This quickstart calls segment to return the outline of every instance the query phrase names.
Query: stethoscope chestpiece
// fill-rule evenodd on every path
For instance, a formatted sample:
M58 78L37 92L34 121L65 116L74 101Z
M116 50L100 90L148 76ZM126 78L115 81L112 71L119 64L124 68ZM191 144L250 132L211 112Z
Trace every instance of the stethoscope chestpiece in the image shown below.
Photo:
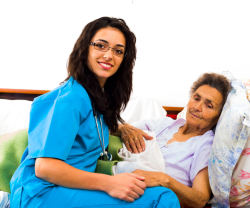
M104 157L106 157L108 161L112 161L112 154L106 151L105 151L104 155L101 151L100 156L101 156L100 159L103 160L104 160Z

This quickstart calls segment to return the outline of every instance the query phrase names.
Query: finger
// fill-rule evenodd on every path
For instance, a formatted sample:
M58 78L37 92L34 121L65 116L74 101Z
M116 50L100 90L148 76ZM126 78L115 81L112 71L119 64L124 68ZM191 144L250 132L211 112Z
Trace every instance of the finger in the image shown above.
M153 137L142 131L142 135L146 140L150 140L154 138Z
M129 152L133 153L132 148L131 150L130 144L128 140L124 141L124 143L126 147Z
M141 139L144 143L144 141L142 137L140 140L137 138L135 138L134 141L135 144L139 153L143 151L141 145L140 141Z
M135 185L132 190L128 193L128 196L134 199L138 199L140 195L136 192L134 191L135 189L140 192L144 190L139 191L139 187L136 188L136 185Z
M145 142L143 138L141 134L140 136L139 134L138 139L140 143L140 145L141 151L139 152L146 150L145 149L145 145L146 147ZM137 147L139 150L138 146ZM136 145L137 145L137 144L136 143Z
M130 146L132 149L133 153L138 153L137 148L135 144L134 140L130 140Z
M144 191L143 192L143 193L139 190L144 190L146 189L146 183L144 181L136 180L135 183L136 187L137 186L136 190L139 191L137 193L141 195L144 193Z
M119 199L129 202L134 202L134 198L133 198L129 196L124 196L126 197L122 197Z
M144 189L139 186L135 185L133 189L133 190L138 196L139 198L139 196L144 194L144 190L146 189ZM146 188L146 185L145 186ZM143 185L143 187L144 187L144 186Z
M126 173L129 175L139 180L145 180L145 177L138 175L140 174L132 173Z

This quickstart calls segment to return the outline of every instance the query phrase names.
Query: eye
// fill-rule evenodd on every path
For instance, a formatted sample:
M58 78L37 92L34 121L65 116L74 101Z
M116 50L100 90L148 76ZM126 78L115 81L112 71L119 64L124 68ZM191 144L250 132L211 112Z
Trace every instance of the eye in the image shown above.
M199 97L198 96L194 96L194 100L198 101L199 99Z
M120 49L116 49L114 50L116 54L123 55L124 53L124 51Z
M105 45L101 43L96 43L95 46L100 49L104 49L105 47Z
M207 107L212 109L214 107L210 104L208 104Z

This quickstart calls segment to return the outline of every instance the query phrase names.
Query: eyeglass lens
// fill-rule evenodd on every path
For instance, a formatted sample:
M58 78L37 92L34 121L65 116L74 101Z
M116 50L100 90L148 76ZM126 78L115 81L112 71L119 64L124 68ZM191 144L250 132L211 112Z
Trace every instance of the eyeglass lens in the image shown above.
M96 42L93 44L95 49L100 51L105 52L109 50L109 48L111 48L108 44L101 42ZM125 51L126 50L122 47L114 47L113 49L112 47L114 55L121 57L124 57Z

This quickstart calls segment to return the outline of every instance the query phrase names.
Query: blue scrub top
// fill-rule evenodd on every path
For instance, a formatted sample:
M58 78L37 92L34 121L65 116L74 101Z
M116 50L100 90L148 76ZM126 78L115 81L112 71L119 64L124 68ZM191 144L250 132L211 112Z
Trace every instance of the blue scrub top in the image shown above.
M28 136L28 155L13 175L10 185L11 185L11 195L16 197L12 197L12 206L20 204L21 196L23 188L28 193L29 197L39 196L52 189L55 185L36 177L35 174L35 159L41 157L47 157L59 159L76 168L90 172L95 172L96 164L102 150L92 109L91 100L85 89L75 80L71 77L68 81L58 87L50 92L35 99L32 105L30 115L30 120ZM103 126L103 130L105 141L105 149L108 145L109 132L108 128L101 115ZM99 129L101 134L100 124L99 119L98 121Z

